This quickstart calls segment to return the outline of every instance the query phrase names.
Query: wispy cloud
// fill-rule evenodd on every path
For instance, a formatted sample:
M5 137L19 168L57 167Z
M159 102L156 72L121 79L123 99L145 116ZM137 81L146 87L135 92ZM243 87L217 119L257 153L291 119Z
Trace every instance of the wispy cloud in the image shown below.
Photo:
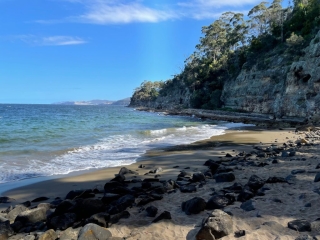
M84 44L87 43L87 42L81 38L77 37L67 36L55 36L39 37L35 35L20 35L13 37L15 38L32 45L43 46L55 46L74 45Z
M230 10L238 12L243 12L245 7L249 8L260 2L262 0L230 0L226 1L216 0L174 0L170 3L165 4L158 0L156 4L150 5L150 1L144 0L62 0L73 4L77 4L82 7L83 13L76 16L69 16L63 19L51 20L38 20L37 23L51 23L74 22L98 24L104 25L111 24L125 24L135 22L149 22L154 23L168 20L189 18L198 19L214 19L219 17L222 12Z

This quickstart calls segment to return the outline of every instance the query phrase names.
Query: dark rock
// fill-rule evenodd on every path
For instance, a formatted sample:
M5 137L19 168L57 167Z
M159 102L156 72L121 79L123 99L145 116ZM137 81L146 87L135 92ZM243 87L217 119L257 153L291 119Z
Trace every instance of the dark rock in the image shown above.
M98 225L102 227L107 227L109 226L110 216L108 213L100 212L102 213L98 213L91 216L90 218L86 219L86 224L89 223L93 223Z
M204 174L200 172L198 173L194 173L192 176L192 181L194 182L198 182L205 181L206 179Z
M116 173L115 178L114 178L110 181L119 182L121 183L125 181L125 176L122 174L117 174Z
M319 182L320 180L320 173L317 173L314 179L314 182Z
M108 182L104 185L104 189L105 193L113 193L114 189L116 189L120 187L124 187L126 186L122 183L117 182L113 181L115 182Z
M214 162L210 164L209 168L212 174L215 174L220 165L217 163Z
M150 217L155 217L158 211L158 208L155 207L151 205L152 206L150 206L146 208L147 216Z
M182 211L183 211L188 215L193 214L197 214L204 210L206 207L206 203L204 199L200 197L195 197L187 201L182 203Z
M172 219L171 214L170 212L166 211L163 212L156 218L151 222L154 223L155 223L163 219Z
M315 169L320 169L320 163L318 163Z
M181 192L186 193L196 192L197 190L195 185L183 185L185 186L181 186L180 189Z
M36 209L27 210L23 212L22 212L16 217L14 221L16 222L20 222L24 224L35 223L37 222L46 220L46 209L42 208L34 208Z
M10 221L8 219L7 221L1 222L0 225L0 238L1 240L4 239L9 239L7 238L11 236L15 233L14 232L10 225Z
M138 168L145 168L145 165L140 164Z
M179 166L173 166L173 168L179 168Z
M138 173L128 169L129 168L123 167L119 170L119 173L117 174L122 175L129 174L133 174L137 175Z
M295 220L288 222L288 228L292 229L296 231L302 232L311 231L311 223L304 219L299 219Z
M9 197L3 196L4 197L0 197L0 203L8 203L13 200L16 200L14 199Z
M39 197L34 199L30 202L36 202L45 201L49 199L48 197Z
M151 182L142 182L141 184L141 188L146 189L153 187L152 186Z
M206 205L206 209L212 210L215 209L221 209L225 207L230 204L230 199L228 197L221 195L213 195L208 201Z
M250 211L255 210L255 207L253 205L253 201L251 200L247 200L249 201L243 202L240 206L240 208L246 211Z
M146 178L142 181L145 182L158 182L161 181L157 178Z
M122 196L118 194L108 193L106 193L101 199L101 201L105 204L109 204L114 201L120 198Z
M224 182L231 182L235 180L235 175L232 173L219 173L221 174L217 174L215 177L215 179L217 183Z
M262 187L265 183L265 181L256 175L252 175L249 179L247 185L254 190L256 190Z
M204 164L204 166L208 166L209 167L213 164L217 164L215 163L217 162L211 159L208 159Z
M268 156L267 153L263 152L259 152L257 155L257 157L262 158L266 158Z
M63 202L63 200L59 198L56 199L49 203L53 206L57 206Z
M47 224L48 228L51 228L57 230L57 229L64 230L72 226L77 220L77 215L74 213L64 213L64 214L50 218L47 219Z
M242 191L243 189L243 188L242 184L238 183L234 183L232 186L226 187L222 189L236 193L238 193Z
M125 210L129 207L134 203L135 199L133 195L127 195L123 196L111 204L113 205L109 207L108 211L111 215L119 213Z
M29 207L31 206L31 202L30 201L26 201L20 204L28 208Z
M100 199L92 199L88 198L90 199L78 199L81 200L77 202L74 207L73 212L76 213L77 216L83 218L87 218L93 215L94 214L101 212L103 212L105 208L104 209L104 205Z
M105 228L104 228L92 223L88 223L90 224L86 224L80 231L77 240L93 240L97 239L102 240L107 240L107 239L112 237L112 235L110 231Z
M272 164L278 164L279 162L279 160L278 159L274 159L273 161L272 159Z
M73 190L68 193L65 198L65 199L69 199L72 200L78 198L91 198L95 196L95 195L92 191L91 189L87 189L85 190Z
M70 200L65 200L59 204L56 208L54 214L56 215L60 215L66 213L64 212L68 212L69 209L75 205L75 202L74 202Z
M269 177L266 182L267 183L287 183L287 180L285 178L279 177Z
M281 157L289 157L290 152L286 151L282 151L281 153Z
M293 170L292 169L291 174L295 175L296 174L304 173L307 171L303 169L295 169L297 170Z
M307 207L311 207L311 203L307 203L303 206Z
M231 216L221 210L217 209L210 214L208 218L204 220L201 228L197 234L196 236L196 240L213 240L221 238L230 234L233 232L233 222Z
M232 157L233 157L231 154L227 153L225 157L231 158Z
M160 167L157 168L153 170L150 170L149 173L153 173L156 174L161 172L164 170Z
M238 238L244 236L245 236L246 232L245 234L245 230L239 230L235 232L234 235L237 239Z
M130 217L130 213L128 211L124 211L117 214L113 214L115 215L110 216L110 223L113 224L117 223L120 219L124 218L128 218Z
M243 189L240 193L237 198L237 201L244 202L254 197L254 193L248 189Z

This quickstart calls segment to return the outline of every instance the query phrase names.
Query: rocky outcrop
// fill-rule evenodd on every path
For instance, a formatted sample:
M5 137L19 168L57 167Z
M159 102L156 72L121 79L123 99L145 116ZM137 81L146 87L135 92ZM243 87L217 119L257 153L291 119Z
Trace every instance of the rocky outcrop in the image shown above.
M310 43L308 47L303 50L304 56L290 63L290 58L294 57L289 53L278 54L263 60L269 64L267 69L261 69L259 63L248 69L244 66L243 69L236 79L229 79L225 82L221 99L224 103L225 107L257 113L270 114L277 119L283 119L295 117L299 117L311 120L317 122L320 115L320 111L319 107L320 101L320 31L314 38Z

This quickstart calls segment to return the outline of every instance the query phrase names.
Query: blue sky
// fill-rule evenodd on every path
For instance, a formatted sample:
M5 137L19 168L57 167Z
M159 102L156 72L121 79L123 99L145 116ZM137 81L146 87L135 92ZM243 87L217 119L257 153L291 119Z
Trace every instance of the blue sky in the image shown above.
M230 0L226 1L216 0L28 0L0 0L0 103L50 103L64 101L100 99L116 100L131 96L133 90L145 80L166 80L180 72L183 67L185 59L193 52L198 41L201 36L201 27L211 23L224 12L229 11L246 13L261 0Z

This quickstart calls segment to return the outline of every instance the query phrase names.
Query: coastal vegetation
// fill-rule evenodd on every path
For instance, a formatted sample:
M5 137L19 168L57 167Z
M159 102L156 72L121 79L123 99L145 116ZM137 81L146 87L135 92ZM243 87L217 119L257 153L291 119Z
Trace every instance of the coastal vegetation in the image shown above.
M202 36L195 47L195 51L185 60L183 70L171 79L157 82L145 81L135 90L131 99L130 106L150 106L159 99L173 98L176 92L185 97L180 97L178 107L186 107L209 109L223 109L224 104L221 100L221 96L226 79L235 79L243 69L251 69L255 64L260 70L268 69L274 56L285 55L285 59L288 65L303 55L303 50L320 29L320 0L295 0L286 7L282 7L282 0L275 0L270 3L262 2L250 10L247 16L241 13L228 12L224 13L210 25L202 27ZM159 104L156 108L163 108Z

